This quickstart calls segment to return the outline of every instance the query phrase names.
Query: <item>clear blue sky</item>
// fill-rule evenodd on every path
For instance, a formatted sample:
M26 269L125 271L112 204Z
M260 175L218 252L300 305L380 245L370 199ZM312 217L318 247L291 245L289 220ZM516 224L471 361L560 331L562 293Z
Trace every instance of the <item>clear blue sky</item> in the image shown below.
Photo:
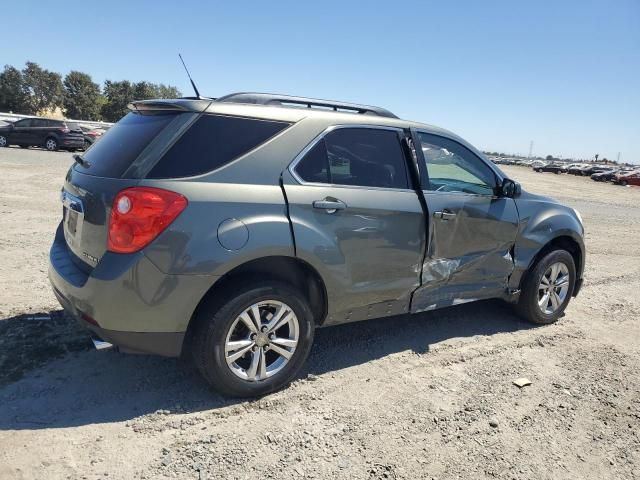
M108 79L145 80L177 85L185 95L192 93L176 54L182 52L202 93L211 96L246 90L285 93L382 105L404 118L435 124L452 130L482 149L528 154L529 142L534 140L534 153L588 158L596 154L613 159L621 151L623 160L640 163L640 0L443 1L363 2L340 1L244 2L137 1L79 2L68 0L54 7L42 2L19 0L3 10L1 63L22 67L27 59L64 74L73 69L88 72L98 83Z

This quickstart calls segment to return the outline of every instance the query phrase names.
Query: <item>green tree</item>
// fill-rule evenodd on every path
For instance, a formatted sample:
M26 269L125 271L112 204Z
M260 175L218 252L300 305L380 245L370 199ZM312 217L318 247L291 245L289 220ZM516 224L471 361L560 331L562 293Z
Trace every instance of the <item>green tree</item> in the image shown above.
M175 87L162 84L158 84L157 87L157 92L158 94L157 98L180 98L182 95L180 91Z
M103 94L106 100L101 109L101 113L104 120L110 122L116 122L128 112L127 105L135 99L135 90L133 85L128 81L112 81L108 80L104 82Z
M66 111L66 116L73 119L90 120L98 120L100 113L98 99L100 96L100 89L98 84L94 83L90 75L77 71L71 71L65 78L63 83L64 87L64 107Z
M19 70L14 67L6 64L3 71L0 75L0 111L5 112L24 113L28 113L27 95L22 74Z
M27 102L29 111L26 113L36 114L42 112L53 110L57 107L63 107L63 88L61 76L60 74L43 69L37 64L33 62L27 62L25 67L22 72L24 83L28 96Z

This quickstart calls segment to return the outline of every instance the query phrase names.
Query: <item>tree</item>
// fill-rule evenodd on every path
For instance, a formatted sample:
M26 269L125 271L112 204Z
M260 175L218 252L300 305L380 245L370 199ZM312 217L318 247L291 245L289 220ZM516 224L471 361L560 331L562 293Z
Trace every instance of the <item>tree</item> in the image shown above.
M106 101L101 109L101 113L104 120L108 122L116 122L128 112L127 105L135 99L135 91L133 85L128 81L113 81L107 80L104 85L103 92Z
M100 88L98 84L94 83L90 75L77 71L71 71L65 78L63 83L64 87L64 107L66 111L66 116L73 119L90 120L98 120L100 113L98 99L100 96Z
M175 87L162 84L157 85L157 92L158 94L157 98L180 98L182 95L180 91Z
M26 113L36 114L53 110L57 107L62 107L63 91L62 79L60 74L43 69L37 64L33 62L27 62L25 67L22 72L24 83L28 96L27 103L29 111Z
M0 75L0 111L4 112L27 113L28 108L27 101L28 96L25 88L22 73L14 67L9 65L5 65L4 70Z
M547 161L549 161L553 160L554 157L551 155L547 155L546 158Z

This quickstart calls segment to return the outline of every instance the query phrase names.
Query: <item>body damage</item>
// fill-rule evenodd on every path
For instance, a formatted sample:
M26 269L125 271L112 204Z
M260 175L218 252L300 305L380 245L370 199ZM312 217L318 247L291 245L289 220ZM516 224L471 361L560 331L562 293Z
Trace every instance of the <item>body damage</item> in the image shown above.
M525 273L533 263L537 255L546 245L555 240L563 238L575 245L576 251L576 273L579 286L583 276L585 261L585 248L583 239L584 231L583 225L574 210L561 204L550 198L529 193L523 191L516 201L520 219L520 223L514 249L515 269L509 280L509 289L519 289Z

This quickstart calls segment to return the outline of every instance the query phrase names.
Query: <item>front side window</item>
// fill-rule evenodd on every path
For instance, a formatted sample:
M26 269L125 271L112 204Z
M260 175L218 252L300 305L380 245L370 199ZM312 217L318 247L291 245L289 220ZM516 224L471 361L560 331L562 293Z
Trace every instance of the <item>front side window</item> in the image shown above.
M47 121L43 119L34 119L33 118L31 127L39 127L39 128L48 126L47 125Z
M408 185L406 163L397 131L393 130L366 128L340 128L330 132L314 145L296 167L295 171L300 178L306 182L356 186L407 189Z
M489 166L470 150L458 143L446 138L424 133L419 133L419 138L428 173L428 183L422 187L426 190L445 192L455 192L485 195L494 195L496 186L496 176Z
M23 119L14 123L14 126L18 128L30 127L32 123L32 119Z

